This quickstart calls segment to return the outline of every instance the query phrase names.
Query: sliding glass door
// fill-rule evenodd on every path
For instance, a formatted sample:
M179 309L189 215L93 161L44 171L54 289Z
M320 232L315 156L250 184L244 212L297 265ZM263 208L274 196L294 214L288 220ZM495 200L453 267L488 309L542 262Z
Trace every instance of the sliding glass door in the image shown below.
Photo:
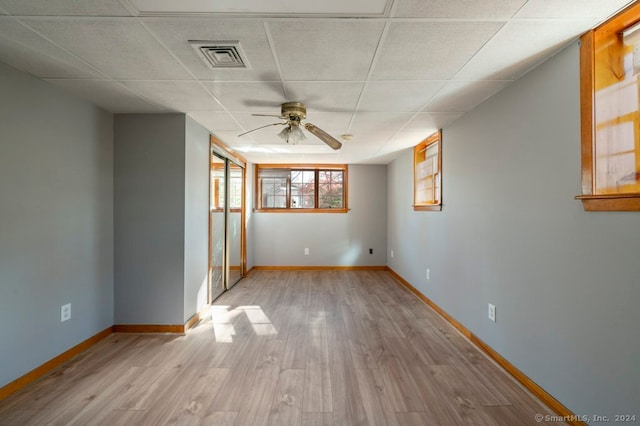
M239 281L244 275L244 204L245 172L244 165L234 159L229 158L212 143L210 155L210 233L209 302L211 302Z
M210 216L209 220L210 238L210 273L209 301L212 301L223 293L225 289L225 277L226 273L225 268L226 251L225 236L225 215L226 160L212 153L211 155L210 176Z
M228 163L230 198L230 208L228 212L227 219L228 259L229 267L228 274L228 288L230 288L242 278L242 215L242 209L244 181L244 169L240 166L230 161Z

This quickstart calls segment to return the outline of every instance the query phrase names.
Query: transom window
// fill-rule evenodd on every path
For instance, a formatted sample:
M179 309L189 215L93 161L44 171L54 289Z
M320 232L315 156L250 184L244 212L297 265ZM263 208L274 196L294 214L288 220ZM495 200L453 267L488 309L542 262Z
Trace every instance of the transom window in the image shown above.
M335 212L347 212L347 179L348 169L347 165L256 165L256 209L264 211Z

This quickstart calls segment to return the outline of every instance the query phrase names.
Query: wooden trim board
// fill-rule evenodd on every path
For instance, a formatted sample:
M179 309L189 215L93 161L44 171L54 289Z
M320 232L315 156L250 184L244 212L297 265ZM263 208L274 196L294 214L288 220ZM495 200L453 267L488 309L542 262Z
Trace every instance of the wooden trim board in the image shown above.
M0 401L31 383L37 380L55 368L88 349L97 343L113 333L113 327L110 326L69 349L4 386L0 388Z
M124 324L110 326L98 333L39 366L13 381L0 388L0 401L31 383L37 380L52 370L79 354L85 351L113 333L170 333L183 334L189 329L193 327L202 317L204 311L210 307L208 304L205 309L195 314L183 325Z
M164 325L162 324L118 324L113 326L113 332L116 333L173 333L184 334L186 330L186 325L182 324L173 325L169 324Z
M387 266L255 266L251 268L251 271L255 270L272 271L303 271L307 270L312 271L326 270L343 271L353 270L358 271L363 271L367 270L376 271L383 271L387 270Z
M391 268L386 268L397 281L440 315L506 371L546 405L559 415L568 419L575 419L580 418L533 381L497 352L450 315L434 302L427 297L414 287ZM586 425L586 423L576 420L570 421L566 424L577 425Z
M206 312L211 308L211 304L207 304L202 310L196 313L185 323L184 327L184 331L186 332L195 326L203 317Z

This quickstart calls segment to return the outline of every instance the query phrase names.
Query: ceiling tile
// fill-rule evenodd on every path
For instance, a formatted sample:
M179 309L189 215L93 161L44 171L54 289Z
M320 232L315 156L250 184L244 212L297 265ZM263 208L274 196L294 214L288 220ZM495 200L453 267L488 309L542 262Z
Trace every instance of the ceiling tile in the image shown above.
M119 79L187 79L192 78L171 56L138 22L131 20L119 20L115 21L105 20L54 20L38 19L36 20L25 20L29 25L99 69L112 78Z
M449 125L464 115L464 113L422 113L422 112L415 115L411 121L403 128L403 131L422 131L430 133Z
M131 4L140 11L146 13L194 13L267 14L288 15L311 14L334 15L342 16L352 14L382 16L385 10L386 0L352 0L348 1L340 0L298 0L294 2L272 2L261 0L244 0L240 2L236 0L188 0L161 2L154 0L130 0Z
M320 112L309 109L307 112L307 123L311 123L330 133L337 138L340 134L344 134L347 130L350 121L352 116L352 112L334 113Z
M518 18L593 18L599 21L613 14L617 11L633 1L627 0L582 0L579 2L575 2L563 0L529 0L525 6L514 16Z
M356 106L364 85L364 82L286 82L287 93L291 101L299 101L305 103L309 111L342 112L352 112Z
M378 111L393 112L401 112L420 111L421 109L445 83L444 81L413 81L409 82L397 81L392 82L369 82L366 86L359 107L359 111L368 112Z
M248 82L208 81L203 83L225 107L229 111L245 111L262 112L280 114L280 106L285 100L281 82Z
M393 22L382 46L372 77L375 80L436 80L449 79L499 30L503 23L492 22Z
M366 160L368 158L376 154L376 153L384 144L387 140L371 140L373 139L355 141L355 138L354 140L343 142L343 146L340 150L341 155L349 158L349 163Z
M297 20L270 22L269 26L281 67L284 80L314 81L323 80L327 81L346 80L365 80L384 26L384 22L376 22L357 20Z
M354 134L352 139L347 141L343 141L343 149L348 150L363 150L363 149L375 151L384 145L388 140L392 138L396 131L387 131L373 132L368 131L360 133Z
M50 16L54 15L63 16L67 15L72 16L130 16L128 10L117 0L27 0L0 0L0 8L5 10L14 15L39 15Z
M245 137L241 139L237 137L239 131L229 131L219 130L213 131L209 129L219 140L226 144L230 146L234 146L251 144L255 143L250 139L252 138Z
M356 136L365 133L373 134L378 133L394 133L405 125L415 113L409 112L360 112L360 111L355 114L350 131Z
M528 0L492 0L488 1L466 0L459 0L455 1L447 0L398 0L398 5L395 14L396 17L418 18L478 18L507 19L513 16L518 10Z
M592 21L555 21L547 22L513 21L504 26L495 37L486 44L480 52L465 65L455 77L455 79L467 80L476 79L514 79L544 59L589 28L596 22ZM508 56L505 52L509 52Z
M387 142L384 145L376 154L381 155L405 149L416 145L430 135L426 132L416 131L404 131L397 134Z
M124 81L123 84L137 93L157 104L169 110L183 112L202 110L213 111L219 111L223 109L209 94L202 86L199 82L189 81Z
M208 80L239 81L280 81L279 76L267 37L261 20L231 19L226 20L218 19L170 19L144 19L144 23L197 78ZM224 40L239 41L249 66L245 69L234 68L210 70L189 44L189 40L218 41Z
M0 26L0 58L9 64L42 78L79 78L102 77L96 71L84 63L15 21L3 20Z
M188 114L190 116L196 121L211 132L223 131L228 132L233 132L236 134L240 133L241 129L240 127L227 112L207 111L189 111Z
M277 113L272 116L255 116L248 112L232 112L233 117L241 124L245 131L250 131L259 127L277 123L281 123L284 121L275 115L280 115L280 109L277 109ZM265 127L264 130L258 130L261 132L273 132L278 133L283 128L278 125L274 125L273 127ZM269 111L265 111L264 114L269 114ZM242 132L236 132L237 134Z
M260 152L242 153L245 158L250 162L256 164L264 163L273 164L298 164L311 163L334 164L349 164L357 162L354 158L342 154L338 151L325 154L292 154L288 153ZM268 146L265 151L270 148Z
M397 158L402 154L404 150L397 151L381 155L376 155L366 159L365 164L375 164L386 165L390 163Z
M87 100L113 113L152 113L165 112L160 106L153 105L147 102L116 82L109 81L87 80L51 80L46 81L62 88L66 91L76 96Z
M511 81L505 81L499 80L497 81L451 81L434 97L424 109L423 112L467 112L506 86Z

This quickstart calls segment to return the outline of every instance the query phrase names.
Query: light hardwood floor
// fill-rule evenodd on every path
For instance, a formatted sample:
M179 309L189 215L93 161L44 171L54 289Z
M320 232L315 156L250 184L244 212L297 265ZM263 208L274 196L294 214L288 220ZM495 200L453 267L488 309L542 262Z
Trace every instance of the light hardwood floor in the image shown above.
M387 271L255 271L216 301L208 316L184 336L114 334L35 383L0 402L0 425L149 425L170 424L193 425L461 425L537 425L534 415L550 412L433 311L395 281Z

